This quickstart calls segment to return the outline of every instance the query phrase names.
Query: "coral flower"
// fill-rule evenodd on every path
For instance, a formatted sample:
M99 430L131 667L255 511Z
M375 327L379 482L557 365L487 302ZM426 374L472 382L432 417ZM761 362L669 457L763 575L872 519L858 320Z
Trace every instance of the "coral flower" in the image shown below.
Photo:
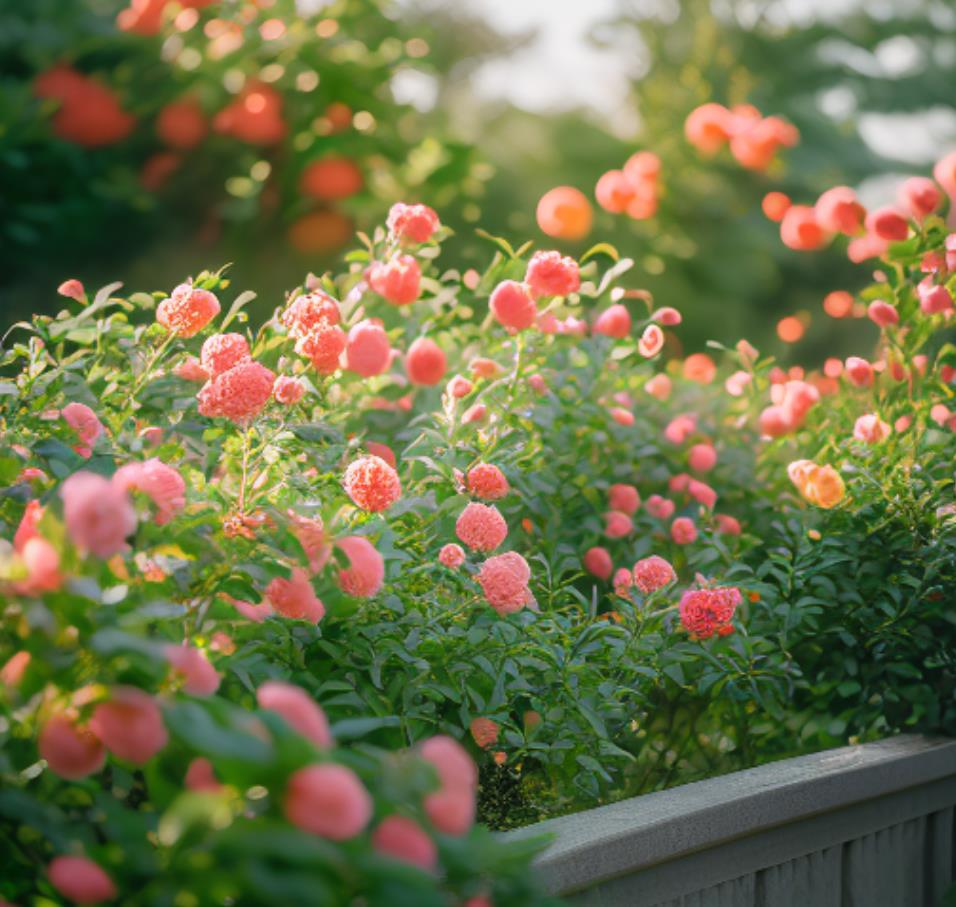
M635 513L640 506L640 496L636 487L629 484L616 483L611 485L609 489L608 500L610 510L630 514Z
M704 353L695 353L687 357L684 361L682 370L684 377L699 384L704 385L711 384L716 376L717 369L712 357Z
M645 506L647 511L655 518L665 520L670 518L673 514L676 508L674 502L659 495L654 494L648 498Z
M638 349L641 355L647 358L652 358L657 355L663 347L664 343L664 336L663 332L659 326L655 324L648 324L638 342Z
M126 539L136 528L136 515L128 496L124 490L103 477L96 474L81 471L73 474L62 484L61 493L64 503L64 516L68 534L77 547L100 558L108 558L126 549Z
M743 599L737 587L719 587L688 590L683 594L679 606L680 620L686 630L696 638L705 639L712 637L715 633L725 635L732 631L732 621L736 608Z
M892 431L890 425L880 419L877 414L868 414L859 417L854 424L853 438L868 444L877 444L888 438Z
M525 277L525 283L530 289L533 296L567 296L577 291L580 287L579 267L575 260L556 251L539 251L534 254L529 262Z
M438 559L441 564L450 569L458 569L464 562L466 558L464 550L458 545L454 543L448 543L442 547L439 553Z
M633 584L633 578L631 572L625 567L620 567L614 574L613 580L612 584L616 595L622 597L628 597L630 588Z
M654 555L639 560L634 564L632 572L635 586L645 595L649 595L673 582L677 577L671 564L664 558Z
M470 732L477 746L482 749L488 749L496 743L498 739L500 731L499 725L491 719L479 717L472 720L469 727Z
M51 885L62 895L76 904L95 904L115 899L118 895L116 886L110 877L99 865L84 857L76 856L58 856L53 859L47 868L47 872Z
M71 298L77 301L82 301L85 296L85 290L82 282L77 279L68 279L60 284L57 290L58 294L67 298Z
M196 757L190 761L184 779L184 785L189 790L203 792L219 792L223 787L216 778L212 763L204 757Z
M457 518L455 529L457 537L470 549L478 551L491 551L497 548L504 542L508 531L506 522L494 505L486 505L471 501Z
M366 318L351 327L348 334L345 355L347 367L366 378L381 374L388 368L391 358L391 348L385 331L381 324Z
M857 357L848 357L845 363L843 373L850 382L858 387L868 387L873 384L874 376L874 371L872 365L864 359Z
M89 728L78 723L74 711L57 713L44 723L38 736L38 748L40 756L46 760L51 771L63 778L70 780L80 779L101 770L105 762L106 752L102 742Z
M482 565L477 576L477 580L490 606L500 615L513 613L532 603L533 598L528 585L530 578L530 567L522 556L515 552L507 552L503 554L488 558Z
M636 193L634 186L621 169L612 169L602 174L595 187L595 197L599 205L608 212L618 214L624 213L634 198Z
M456 375L447 383L446 391L449 395L455 398L463 398L472 392L473 388L472 382L460 375Z
M301 400L305 393L305 386L299 379L288 376L281 375L276 378L273 388L273 395L276 401L284 405L293 405Z
M396 815L391 815L384 818L372 834L371 841L373 849L377 852L433 873L437 866L438 855L436 845L418 823L407 817Z
M814 209L803 205L793 205L788 208L780 222L780 234L782 242L789 248L798 251L812 251L818 249L827 243L830 237L830 233L818 220Z
M113 476L113 483L125 492L133 490L141 492L149 497L157 509L155 520L157 525L163 525L185 508L185 482L177 470L156 458L152 458L141 463L129 463L119 468Z
M292 729L319 747L324 749L332 746L334 742L325 713L305 690L292 684L275 680L263 683L257 690L256 694L258 705L262 709L278 713Z
M475 795L478 784L478 775L476 767L467 752L454 740L448 736L440 735L423 742L419 751L423 759L432 764L437 771L440 785L439 790L425 797L425 810L435 827L444 833L459 836L464 835L473 824L475 809Z
M309 293L297 296L287 307L280 316L281 323L288 328L291 335L297 339L303 338L322 324L336 325L342 320L338 302L326 293L319 290L314 290Z
M397 472L381 458L373 455L366 455L352 462L346 469L343 480L344 489L350 498L357 507L368 512L381 512L392 506L401 496L401 485Z
M813 209L817 221L823 229L833 233L843 233L849 236L859 233L863 226L866 210L859 202L854 191L847 186L837 186L826 191L820 196Z
M323 320L313 327L296 342L295 349L298 354L307 357L319 375L330 375L339 369L342 354L346 349L348 342L347 334L337 325ZM386 362L389 350L386 339Z
M421 204L407 204L399 202L392 205L387 218L386 224L391 234L404 242L420 244L429 241L436 232L442 227L437 213L427 205Z
M824 509L829 509L837 505L845 496L845 485L839 473L830 465L819 466L811 461L799 460L790 464L787 469L788 475L805 499L809 502Z
M683 444L687 439L696 429L697 422L695 414L682 414L673 418L665 428L664 433L665 438L672 443L678 445Z
M504 326L515 331L526 330L534 325L537 314L537 307L528 287L513 280L507 280L498 284L492 292L489 301L489 308L495 319Z
M866 226L868 231L880 238L891 242L905 240L909 233L909 224L905 216L895 209L890 207L884 207L870 212L866 218Z
M156 321L181 338L191 338L205 328L220 312L220 305L216 296L208 290L196 288L187 282L176 287L168 298L159 303L156 312Z
M310 765L295 772L288 781L283 806L286 817L292 824L309 833L336 841L342 841L357 837L369 823L373 810L372 799L356 774L346 766L334 764Z
M602 580L607 580L611 575L613 571L613 563L610 554L605 548L598 546L594 546L586 551L583 557L582 562L585 569L594 576Z
M414 384L424 386L433 386L439 383L445 375L447 368L446 356L439 346L432 340L426 337L419 337L410 346L406 354L405 360L406 372L410 381Z
M240 425L245 425L257 416L271 399L275 377L272 371L254 360L249 359L241 362L211 379L197 394L199 412L205 416L226 418Z
M266 586L265 598L275 611L290 619L303 620L316 624L321 620L325 613L325 607L315 594L307 573L299 568L294 568L290 578L276 577Z
M205 383L210 377L202 367L198 358L194 356L188 356L181 362L174 367L173 373L182 380Z
M82 456L89 458L92 452L92 446L98 438L104 434L104 428L94 411L84 404L76 402L70 402L62 409L61 416L76 433L81 443L74 449Z
M622 538L630 534L634 528L633 521L628 514L616 511L609 511L605 516L605 534L608 538L613 539Z
M213 378L233 367L251 358L250 350L246 339L243 335L236 333L213 334L205 340L202 346L200 356L200 366L209 377Z
M474 357L468 365L474 379L490 379L496 377L501 371L501 367L493 360L482 357Z
M218 690L220 683L220 677L214 666L209 662L203 651L187 644L181 645L168 645L164 647L164 654L171 666L174 674L181 678L183 688L187 693L197 696L210 696Z
M508 494L510 487L507 479L500 469L492 464L480 463L468 470L466 482L469 493L484 500L499 500Z
M594 322L593 332L617 339L623 339L629 335L631 328L631 317L627 308L622 303L615 303L603 311Z
M669 398L672 388L672 384L671 379L665 374L661 373L655 375L646 382L643 389L649 394L658 400L663 401Z
M680 545L692 544L697 539L697 530L693 521L687 517L679 517L671 524L671 536L674 542Z
M340 586L347 594L359 597L371 597L377 594L383 586L385 569L383 557L372 544L363 536L349 536L337 540L336 544L345 554L349 562L349 567L338 572L338 581Z
M938 208L943 197L937 185L930 179L923 177L911 177L903 182L899 191L899 200L902 206L914 219L921 220L930 214Z
M159 709L153 697L137 688L120 685L111 689L109 699L98 704L94 710L89 723L90 728L113 755L138 765L143 765L164 748L169 738Z
M420 296L421 270L418 262L412 255L399 255L386 262L373 262L368 271L368 282L372 289L390 303L397 306L412 304Z
M867 309L867 314L871 321L883 328L899 323L899 314L895 307L885 301L877 300L870 303Z

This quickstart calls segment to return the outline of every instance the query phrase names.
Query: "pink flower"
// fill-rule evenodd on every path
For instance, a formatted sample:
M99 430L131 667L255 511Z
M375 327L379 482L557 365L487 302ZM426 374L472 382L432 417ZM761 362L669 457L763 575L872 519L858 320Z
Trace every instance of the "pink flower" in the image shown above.
M699 443L690 448L688 455L689 463L692 470L699 472L708 472L713 469L717 462L717 455L716 451L712 445L707 443Z
M119 895L116 886L108 874L98 865L85 857L64 855L56 857L49 864L47 871L51 885L62 895L77 904L94 904L115 899Z
M118 685L110 690L110 698L96 706L89 723L90 728L114 756L139 765L144 764L167 745L168 737L160 711L153 697L138 688Z
M412 255L398 255L386 262L373 262L369 268L367 275L368 282L372 289L390 303L397 306L410 304L417 300L420 294L421 269L417 260Z
M293 337L298 339L303 338L321 325L335 326L340 322L341 316L338 302L322 290L314 290L306 294L297 296L280 316L281 323L286 326Z
M77 279L68 279L59 285L57 290L58 294L68 298L71 298L77 301L82 301L85 297L85 290L83 284Z
M608 538L613 539L622 538L630 534L634 528L632 519L628 514L616 511L610 511L604 515L605 519L605 534Z
M686 357L683 364L682 371L685 378L698 384L705 385L711 384L716 376L717 368L712 358L704 353L695 353Z
M676 578L676 574L671 564L664 558L654 555L642 559L636 562L633 567L634 584L644 595L649 595L673 582Z
M870 444L875 444L883 441L891 434L892 430L888 423L883 422L877 414L868 414L859 417L855 422L853 436L857 440Z
M481 403L477 403L467 409L462 415L462 424L480 423L485 420L487 413L486 405Z
M59 589L65 579L60 571L60 558L56 548L45 539L38 536L26 541L19 552L19 559L27 573L27 577L14 583L14 588L17 593L25 595L34 595Z
M496 743L499 737L500 731L499 725L494 721L488 718L482 717L476 717L470 722L469 730L477 746L482 749L488 749Z
M107 558L126 549L125 539L136 529L136 515L127 493L103 477L92 473L82 471L73 474L63 484L60 492L64 502L64 517L68 535L77 547L100 558Z
M645 383L644 390L649 394L658 400L663 401L669 398L672 388L672 383L670 378L666 374L660 373L655 375Z
M460 375L456 375L447 383L446 391L451 397L458 398L463 398L472 392L473 388L472 382Z
M504 326L515 331L526 330L534 324L537 314L537 308L529 290L527 286L512 280L507 280L498 284L491 294L489 301L490 310L495 319Z
M31 654L27 651L21 650L12 655L0 668L0 683L9 688L15 688L20 684L32 660Z
M528 585L531 573L526 560L515 551L506 553L488 558L482 565L477 576L477 580L489 605L500 615L513 613L532 603L533 598Z
M580 287L579 267L575 260L556 251L539 251L533 255L528 265L525 280L533 296L567 296L577 291Z
M322 375L330 375L339 369L342 354L346 349L348 340L344 331L337 325L325 320L321 320L297 341L295 349L298 354L307 357L317 372Z
M675 510L675 506L674 502L655 494L649 497L645 505L647 511L657 519L666 520L672 516Z
M372 848L378 852L431 872L436 870L438 857L436 845L416 821L397 815L389 815L381 822L372 834Z
M28 502L13 538L14 551L21 552L29 540L40 537L38 527L40 521L43 517L44 509L38 500L33 500Z
M343 841L356 837L369 823L373 810L372 800L362 783L352 770L342 765L332 764L320 764L306 767L295 772L289 779L283 803L285 815L289 822L307 832L336 841Z
M201 368L212 378L251 358L250 350L246 338L242 335L237 333L213 334L205 340L201 348L200 359Z
M794 250L801 251L812 251L818 249L830 239L830 233L817 219L815 209L802 205L793 205L788 208L780 222L780 234L783 244Z
M735 536L740 535L742 530L740 522L732 516L724 514L715 514L715 518L717 525L717 531L722 534Z
M500 469L492 464L480 463L469 469L467 476L467 487L470 494L485 500L497 500L506 496L510 489L507 479Z
M466 558L464 550L458 545L454 543L448 543L443 546L439 553L438 559L441 564L450 569L458 569L464 562Z
M338 572L338 582L343 591L350 595L358 597L371 597L377 594L383 586L385 569L383 557L364 536L348 536L338 540L336 544L345 554L349 562L349 567Z
M653 312L651 319L665 326L675 326L681 324L682 320L681 313L676 309L672 307L662 307Z
M643 333L638 343L638 349L641 355L647 358L653 358L663 348L664 342L664 336L663 332L659 326L655 324L648 324L645 328Z
M457 518L455 529L457 537L470 549L478 551L491 551L499 547L505 540L508 530L506 522L494 505L486 505L471 501Z
M685 545L693 543L697 537L697 530L693 520L687 517L679 517L672 522L670 531L672 539L676 544Z
M696 429L697 422L696 417L692 414L682 414L672 419L665 429L664 434L667 440L676 445L683 444L687 439Z
M870 212L866 218L866 227L869 232L884 240L891 241L901 241L907 238L909 231L909 224L906 218L894 208L888 207L883 207Z
M428 206L423 204L407 204L399 202L392 205L387 218L387 226L392 235L403 241L418 244L427 242L441 227L440 221L436 212Z
M225 593L220 593L220 597L236 608L238 612L249 620L255 623L261 623L273 612L272 605L266 600L257 605L237 599Z
M183 782L188 790L203 792L217 792L223 788L216 778L212 763L204 757L197 757L190 760Z
M851 383L858 387L868 387L873 384L874 376L873 368L870 363L863 359L858 357L848 357L844 366L844 374Z
M156 320L171 332L183 338L192 337L208 325L220 313L220 305L215 295L208 290L195 288L191 284L185 283L176 287L169 298L159 303L156 313Z
M99 771L105 763L106 752L102 742L87 726L78 723L75 711L70 710L52 715L41 727L38 739L38 750L41 757L46 760L51 771L68 780L77 780Z
M92 452L91 447L100 436L104 434L104 428L93 410L84 404L76 402L71 402L65 406L61 412L63 419L77 434L81 443L75 449L77 453L86 458L90 457Z
M688 491L691 497L698 503L709 509L713 508L717 499L717 494L715 490L705 483L692 478L688 484Z
M618 339L627 338L631 329L631 316L624 304L616 303L604 310L595 321L593 328L594 333Z
M182 687L187 693L197 696L210 696L218 690L220 683L220 677L214 666L209 662L203 651L185 643L181 645L168 645L164 647L164 655L172 667L173 673L182 679Z
M140 463L130 463L118 468L112 479L114 485L126 492L134 490L142 493L149 497L158 510L155 519L156 525L163 525L185 508L185 483L179 472L156 458L152 458Z
M242 426L255 418L271 399L275 376L273 372L259 363L250 359L242 362L214 377L202 388L197 396L200 414L209 417L224 417Z
M899 315L895 307L885 301L877 300L870 303L867 310L868 318L882 328L899 323Z
M617 423L625 427L629 427L633 425L635 420L633 413L626 409L621 407L614 407L610 409L611 418Z
M298 378L280 375L276 379L273 388L273 395L276 401L284 405L293 405L301 400L305 392L305 386Z
M332 553L332 548L330 538L321 519L317 517L313 518L302 516L289 509L288 514L292 531L307 557L310 573L315 574L322 570Z
M608 500L611 511L619 511L626 514L633 514L640 506L640 496L636 487L629 484L616 483L610 486Z
M936 184L930 179L923 177L911 177L902 184L899 191L899 200L901 205L914 219L921 220L938 208L942 200L942 194Z
M814 207L814 213L817 221L823 229L833 233L839 232L851 236L860 232L867 211L859 202L854 191L847 186L837 186L826 191L820 196Z
M599 546L595 546L588 549L583 556L582 562L585 569L594 576L605 581L610 577L613 570L613 563L610 554L605 548Z
M621 567L614 573L613 586L615 594L621 597L627 597L630 589L633 584L633 578L631 572L625 567Z
M725 388L728 394L734 397L738 397L742 396L747 386L752 380L752 376L749 372L738 370L726 379L725 384Z
M381 458L373 455L366 455L352 462L346 470L343 480L343 487L354 504L361 509L372 513L384 511L393 505L401 496L401 485L397 472Z
M381 324L366 319L357 323L349 330L345 352L346 364L349 369L365 377L371 377L382 373L388 368L391 357L391 348L385 331Z
M447 367L446 355L434 341L426 337L419 337L410 346L406 354L405 361L406 372L410 381L415 385L430 386L438 384L445 375Z
M280 681L266 681L257 690L256 695L259 708L278 713L291 728L321 749L330 748L334 743L325 713L305 691L297 686Z
M543 376L537 373L534 373L528 377L528 384L537 394L544 395L548 390L547 384Z
M273 609L289 619L302 620L317 624L325 614L325 607L316 595L306 572L299 568L294 568L289 579L276 577L267 586L265 592L266 599Z
M625 212L635 195L635 189L622 170L613 169L606 172L599 178L595 187L595 198L600 206L611 213L619 214Z
M493 360L482 357L474 357L469 364L469 368L473 376L476 380L481 379L490 379L496 377L501 371L501 367Z
M454 739L440 734L424 742L419 749L422 758L433 765L438 774L440 785L439 790L425 797L425 810L435 827L444 833L459 836L464 835L473 824L475 808L475 795L478 784L478 775L476 767L467 752Z
M188 356L173 369L173 373L182 380L205 383L210 377L202 367L198 358L194 356Z
M686 492L691 481L691 477L688 473L684 472L670 477L668 481L668 490L672 493L677 493Z
M685 629L694 636L700 639L710 638L715 632L719 635L726 635L733 630L731 624L736 608L742 600L739 590L735 587L724 587L720 588L707 588L685 591L679 605L680 619Z
M920 303L920 309L924 314L929 315L944 313L952 311L954 307L954 303L952 295L946 286L934 284L931 277L927 277L917 285L917 293Z

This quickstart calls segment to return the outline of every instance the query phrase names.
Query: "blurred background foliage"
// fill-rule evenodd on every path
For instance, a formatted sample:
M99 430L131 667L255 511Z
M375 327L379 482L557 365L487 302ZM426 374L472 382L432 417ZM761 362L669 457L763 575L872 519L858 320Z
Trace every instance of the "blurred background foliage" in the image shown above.
M473 228L554 247L535 225L536 200L553 185L574 185L592 197L597 178L639 149L653 150L664 160L657 216L641 221L597 210L590 238L560 247L573 255L604 239L638 262L631 281L686 315L681 335L689 351L713 338L729 344L745 335L763 349L811 365L858 342L869 322L838 323L824 317L819 303L830 289L857 289L869 275L847 261L841 245L811 256L786 249L760 209L760 198L773 188L807 204L836 183L858 187L865 204L887 203L899 176L930 172L932 162L956 144L956 4L939 0L614 0L582 5L574 0L528 0L511 8L500 0L298 0L185 0L195 10L156 0L165 17L156 35L117 28L117 15L131 15L118 0L1 0L3 79L0 89L0 237L3 321L54 306L53 289L67 275L93 285L117 278L136 288L169 288L190 272L231 260L237 285L258 291L262 310L270 310L307 270L321 271L353 228L368 230L397 198L431 203L456 232L447 263L483 263L491 250ZM743 169L725 152L706 160L684 140L683 123L690 110L707 101L753 105L795 123L803 138L762 173ZM57 102L35 98L36 75L64 62L109 84L137 123L122 142L87 149L56 135ZM258 145L216 129L216 114L258 81L281 93L282 139ZM186 95L197 100L211 126L208 137L189 151L171 150L155 132L163 106ZM354 162L362 179L354 193L335 187L320 198L302 182L309 164L330 156ZM549 55L545 38L561 26L603 68L579 69L574 42ZM773 333L777 319L793 313L808 325L804 339L789 349Z

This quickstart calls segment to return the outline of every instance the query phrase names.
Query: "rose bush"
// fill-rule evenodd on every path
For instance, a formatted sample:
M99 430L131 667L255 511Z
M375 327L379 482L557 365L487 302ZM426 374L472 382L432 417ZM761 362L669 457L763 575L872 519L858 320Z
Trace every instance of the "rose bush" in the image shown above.
M338 273L309 278L254 329L223 271L201 273L167 293L117 295L117 283L89 297L76 279L60 286L68 308L12 327L3 353L2 558L3 765L0 835L15 864L0 893L10 900L55 891L80 903L122 897L163 904L179 891L207 901L278 902L535 903L525 867L531 852L502 847L472 820L502 827L806 749L918 727L952 732L956 533L953 494L955 348L949 343L954 242L935 213L905 221L907 238L886 243L876 281L849 304L869 304L878 338L865 359L785 372L746 342L678 358L667 353L682 316L623 283L631 262L603 244L576 259L487 236L496 254L483 274L438 265L446 230L433 210L399 204Z

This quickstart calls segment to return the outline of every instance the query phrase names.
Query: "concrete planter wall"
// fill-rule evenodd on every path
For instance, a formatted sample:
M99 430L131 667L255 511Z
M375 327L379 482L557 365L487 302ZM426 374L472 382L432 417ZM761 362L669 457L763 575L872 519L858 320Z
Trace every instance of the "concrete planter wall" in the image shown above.
M553 842L538 862L550 890L567 897L571 904L593 907L725 907L936 907L954 878L954 808L956 804L956 741L906 736L799 757L544 822L509 834L520 836L554 835Z

